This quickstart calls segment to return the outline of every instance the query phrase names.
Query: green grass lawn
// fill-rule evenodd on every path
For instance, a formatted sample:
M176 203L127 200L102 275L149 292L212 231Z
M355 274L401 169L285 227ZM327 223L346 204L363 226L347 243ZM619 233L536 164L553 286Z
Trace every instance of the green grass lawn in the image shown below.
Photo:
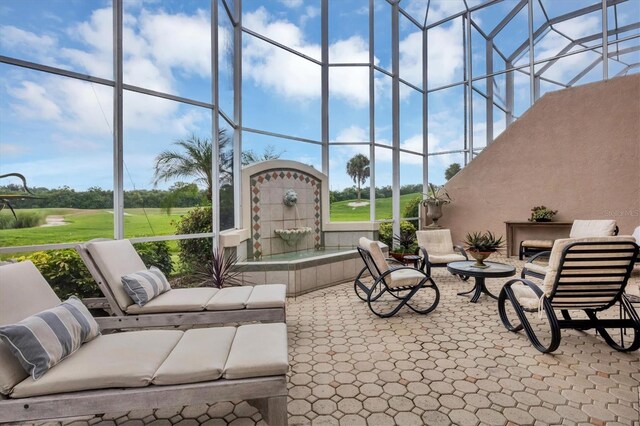
M58 209L28 209L32 211L40 212L44 215L61 215L68 224L60 226L0 230L0 246L5 247L10 246L44 244L76 242L86 241L95 238L113 238L113 214L107 210L69 209L56 208ZM171 210L171 216L164 213L158 208L148 208L145 215L142 209L125 209L124 229L126 237L136 237L174 234L176 228L171 224L171 220L177 220L183 214L189 210L188 208L176 208ZM0 214L11 214L10 212L4 211Z
M368 221L370 217L369 205L358 207L352 207L348 205L356 200L346 200L331 204L330 209L330 217L332 222L355 221ZM392 219L392 198L383 198L381 199L376 199L376 220ZM409 200L422 195L419 193L413 193L400 196L400 210L403 211L405 206Z
M58 226L0 230L0 247L77 242L87 241L96 238L113 238L113 214L108 210L75 209L67 208L47 208L45 209L26 209L22 211L32 211L40 213L44 216L53 215L63 216L68 225ZM175 227L171 222L187 212L190 208L176 208L171 210L171 215L167 215L158 208L138 209L125 209L124 229L126 237L136 237L170 235L175 234ZM333 203L330 208L331 214L331 221L369 221L369 206L353 207L347 205L354 200ZM376 219L381 220L391 218L391 198L376 199ZM420 193L401 195L401 211L410 199L420 195ZM0 214L12 214L7 210L3 210Z

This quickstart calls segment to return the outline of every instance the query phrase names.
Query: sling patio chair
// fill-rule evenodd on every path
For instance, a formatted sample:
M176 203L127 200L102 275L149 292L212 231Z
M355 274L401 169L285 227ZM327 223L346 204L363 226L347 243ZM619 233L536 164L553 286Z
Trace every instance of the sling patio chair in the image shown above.
M615 220L574 220L570 233L569 238L605 237L610 236L616 236L619 231ZM550 250L540 251L527 259L521 273L521 279L530 276L541 279L544 279L547 269L547 265L542 263L537 263L543 258L548 258L550 254ZM549 240L549 247L553 247L553 241Z
M111 329L100 330L89 312L79 300L72 298L62 303L30 260L0 267L0 422L20 423L106 413L241 400L245 400L260 410L268 425L287 425L287 393L286 374L288 370L287 335L286 323L251 324L234 327L199 328L187 330L140 330L107 334Z
M442 267L446 268L447 264L451 262L468 260L468 257L463 247L459 245L454 245L452 241L451 232L449 229L440 229L438 230L416 231L416 235L418 243L418 248L415 253L421 255L422 259L421 269L428 275L431 276L431 268L436 267ZM469 276L459 276L464 280L468 280Z
M96 240L77 245L76 249L94 279L105 296L111 316L100 319L102 325L109 323L117 324L121 328L132 328L203 325L223 323L258 321L267 322L286 322L285 310L286 288L285 284L267 284L251 286L226 287L221 289L211 287L183 288L172 289L157 296L142 306L137 305L123 287L122 276L148 270L129 240Z
M405 305L418 314L426 314L432 311L437 307L439 300L439 291L434 281L422 271L412 267L404 266L390 267L386 260L378 242L362 237L359 241L358 251L369 273L375 282L370 286L365 285L360 278L356 279L355 288L357 295L360 291L364 296L358 296L367 302L370 309L375 315L384 318L393 316Z
M621 237L602 237L556 240L550 255L548 268L542 287L531 281L524 279L516 279L508 281L501 291L498 302L498 309L501 320L509 331L517 332L523 329L535 348L544 353L554 352L558 347L561 339L561 329L587 330L594 328L604 339L607 344L618 351L634 351L640 348L640 318L624 292L632 270L635 259L638 255L638 246L630 235ZM525 312L536 312L542 317L544 312L548 321L551 333L547 343L541 342ZM615 319L598 318L598 314L618 303L626 318ZM611 328L620 329L622 337L628 328L633 330L633 338L626 346L623 339L618 342L606 331ZM519 322L512 322L507 311L507 299L513 308ZM588 319L573 319L569 311L583 311ZM554 310L560 310L563 319L558 319Z

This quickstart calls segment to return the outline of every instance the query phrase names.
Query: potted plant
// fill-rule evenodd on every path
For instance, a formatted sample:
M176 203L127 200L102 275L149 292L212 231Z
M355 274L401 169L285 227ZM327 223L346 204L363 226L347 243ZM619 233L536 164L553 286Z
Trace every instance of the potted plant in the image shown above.
M536 206L531 209L531 216L528 220L531 222L550 222L555 214L556 215L558 211L549 209L545 206Z
M219 288L242 285L242 280L240 274L244 271L237 265L238 260L234 252L225 250L221 248L214 248L212 254L211 261L205 263L197 266L195 270L195 276L199 278L199 286L205 286Z
M423 199L422 204L427 207L427 217L432 220L432 224L426 227L431 228L442 228L437 222L442 215L442 206L451 203L451 198L443 186L438 187L430 183L428 185L428 192L423 195L427 196Z
M399 261L404 263L404 257L408 255L413 255L416 249L416 239L415 230L411 228L407 227L402 229L401 230L399 235L393 235L394 249L390 254L393 258Z
M478 268L489 268L483 261L493 253L504 246L504 242L502 237L497 238L494 234L489 231L485 233L475 232L466 234L465 243L467 251L477 262L471 266Z

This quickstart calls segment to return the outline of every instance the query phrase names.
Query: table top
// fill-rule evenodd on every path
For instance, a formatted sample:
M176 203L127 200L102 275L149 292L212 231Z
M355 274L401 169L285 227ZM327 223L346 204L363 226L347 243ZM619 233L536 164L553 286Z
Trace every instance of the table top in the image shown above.
M459 261L448 263L447 268L450 272L473 277L507 277L515 275L516 269L510 265L497 262L485 261L484 263L490 267L486 268L477 268L473 267L476 261L473 260L469 261Z
M504 222L505 224L518 225L545 226L543 225L568 226L573 225L573 222L552 221L544 222L533 222L525 220L523 221L506 221Z

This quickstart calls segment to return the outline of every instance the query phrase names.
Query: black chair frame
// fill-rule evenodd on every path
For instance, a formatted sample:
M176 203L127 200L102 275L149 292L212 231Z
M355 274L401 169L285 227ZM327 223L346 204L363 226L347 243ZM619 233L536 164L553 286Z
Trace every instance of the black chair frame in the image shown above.
M356 278L354 282L354 289L357 295L361 300L366 301L370 310L376 315L382 318L387 318L392 316L399 312L402 307L406 306L415 312L421 314L427 314L435 309L438 305L440 296L438 287L431 277L424 273L422 270L406 266L391 267L386 272L382 273L377 266L370 252L362 247L357 247L358 251L365 265ZM416 285L408 286L391 287L387 284L386 279L392 272L403 269L408 269L417 271L425 276ZM425 309L419 309L409 304L410 299L419 291L423 289L432 289L435 293L434 301L430 306ZM386 292L398 300L398 305L393 308L390 312L381 312L375 304ZM373 284L369 287L361 280L367 271L374 280Z
M563 250L558 271L550 295L546 296L540 287L527 279L514 279L507 282L499 295L498 304L499 315L506 329L513 332L524 330L534 347L541 352L548 353L555 351L559 346L561 338L561 329L573 329L582 330L595 329L603 338L607 344L617 351L626 352L634 351L640 349L640 318L624 291L633 268L634 260L638 255L638 246L627 241L594 243L578 242L567 245ZM525 314L528 310L520 305L511 287L517 283L521 283L529 287L541 300L551 331L551 341L546 345L539 340ZM604 260L597 254L614 253L619 255L614 257L606 256L606 261L629 260L629 265L615 266L590 265L564 266L565 260L570 251L574 254L593 254L593 257L570 258L568 262L594 262ZM564 278L584 278L586 283L591 278L612 278L608 281L596 281L598 285L619 284L618 288L606 289L572 289L581 283L572 281L569 288L562 288L568 284L560 282ZM613 340L607 329L629 329L633 329L634 335L629 345L625 345L623 339L620 344ZM609 308L620 303L620 308L626 317L618 319L599 319L596 314ZM515 326L508 317L506 310L507 298L511 303L520 322ZM580 246L593 245L621 246L620 248L612 249L580 250ZM569 310L583 310L589 319L572 319ZM610 298L600 304L587 299L594 296ZM602 269L625 270L624 274L612 272L603 274ZM563 319L558 319L554 309L559 309ZM573 300L563 302L566 297ZM561 308L563 304L567 305L566 309ZM576 300L584 297L584 301ZM595 270L590 275L589 270Z

